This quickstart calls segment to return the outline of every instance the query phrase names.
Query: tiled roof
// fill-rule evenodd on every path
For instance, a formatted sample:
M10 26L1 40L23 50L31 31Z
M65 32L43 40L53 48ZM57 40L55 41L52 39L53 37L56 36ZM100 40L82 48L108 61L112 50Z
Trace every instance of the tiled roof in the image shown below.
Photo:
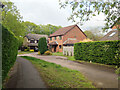
M68 31L72 29L76 26L78 25L73 25L71 26L65 27L58 30L49 36L50 37L54 36L63 35L68 32Z
M35 34L32 34L30 33L25 36L26 37L29 39L39 40L41 37L46 37L46 39L48 39L48 35Z
M63 43L64 45L77 43L81 41L74 39L69 39L67 40Z
M104 36L100 41L115 40L120 40L120 31L118 30L113 30L111 31Z
M58 45L57 41L52 41L54 42L49 43L49 45Z

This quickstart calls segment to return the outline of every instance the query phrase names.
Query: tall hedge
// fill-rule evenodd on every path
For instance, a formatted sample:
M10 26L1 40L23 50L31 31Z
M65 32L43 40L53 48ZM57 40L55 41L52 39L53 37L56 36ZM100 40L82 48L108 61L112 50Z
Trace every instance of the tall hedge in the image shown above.
M74 46L74 56L76 60L92 61L93 62L105 64L118 64L120 61L120 60L117 60L117 62L115 56L117 55L118 47L119 49L118 45L120 42L120 41L98 41L96 42L86 42L76 43Z
M8 30L4 27L2 25L2 82L4 80L8 73L11 67L13 66L16 59L17 54L18 50L18 40L14 35L13 33Z
M43 54L44 54L45 51L47 51L47 42L45 37L43 37L39 39L38 45L38 49L42 55Z

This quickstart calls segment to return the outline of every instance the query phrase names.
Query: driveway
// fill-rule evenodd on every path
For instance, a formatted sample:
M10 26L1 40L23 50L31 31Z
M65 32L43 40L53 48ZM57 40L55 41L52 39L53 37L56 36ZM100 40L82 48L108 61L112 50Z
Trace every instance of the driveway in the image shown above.
M99 65L93 64L84 63L80 63L68 60L67 59L66 57L60 56L45 56L37 55L37 53L29 53L31 54L27 54L17 55L20 56L30 56L34 57L50 62L58 64L64 67L70 68L71 69L80 71L87 79L88 77L88 80L92 81L97 88L118 88L118 74L117 76L114 72L114 69L109 67Z
M10 78L5 86L7 88L47 88L47 87L40 76L39 72L34 67L31 63L31 62L27 60L20 57L18 57L16 63L13 68L10 74L11 74L10 77Z

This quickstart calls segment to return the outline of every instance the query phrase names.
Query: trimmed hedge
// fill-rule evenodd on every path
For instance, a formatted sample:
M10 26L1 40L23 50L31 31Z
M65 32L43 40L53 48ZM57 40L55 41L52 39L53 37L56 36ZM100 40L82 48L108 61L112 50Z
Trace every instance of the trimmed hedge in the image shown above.
M39 40L38 45L38 49L42 55L43 54L44 54L45 51L47 51L47 41L45 37L41 37Z
M8 30L4 27L2 25L2 81L5 79L10 69L14 64L15 60L16 62L16 58L18 51L18 44L19 46L18 40L14 35L13 33Z
M98 41L96 42L86 42L76 43L74 46L74 56L76 60L79 60L90 61L98 63L107 64L112 65L110 64L114 65L118 65L118 62L120 62L120 60L118 60L116 61L115 57L117 53L116 51L117 51L119 46L118 46L120 43L120 41Z

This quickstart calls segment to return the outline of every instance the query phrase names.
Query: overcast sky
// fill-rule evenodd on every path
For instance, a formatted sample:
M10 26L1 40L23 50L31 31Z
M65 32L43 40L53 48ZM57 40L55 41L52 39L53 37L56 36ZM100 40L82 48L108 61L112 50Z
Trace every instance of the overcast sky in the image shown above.
M70 15L71 12L69 8L65 9L60 9L59 3L58 0L9 0L15 3L14 4L17 6L18 10L19 8L20 13L23 17L24 22L25 21L29 21L34 23L38 25L41 24L45 24L43 25L50 24L55 25L59 26L59 25L63 27L75 24L77 23L72 23L72 22L67 20L67 19ZM85 22L84 25L80 26L79 26L83 31L92 29L102 27L104 26L104 18L105 18L104 14L100 14L100 15L93 18L89 21Z

